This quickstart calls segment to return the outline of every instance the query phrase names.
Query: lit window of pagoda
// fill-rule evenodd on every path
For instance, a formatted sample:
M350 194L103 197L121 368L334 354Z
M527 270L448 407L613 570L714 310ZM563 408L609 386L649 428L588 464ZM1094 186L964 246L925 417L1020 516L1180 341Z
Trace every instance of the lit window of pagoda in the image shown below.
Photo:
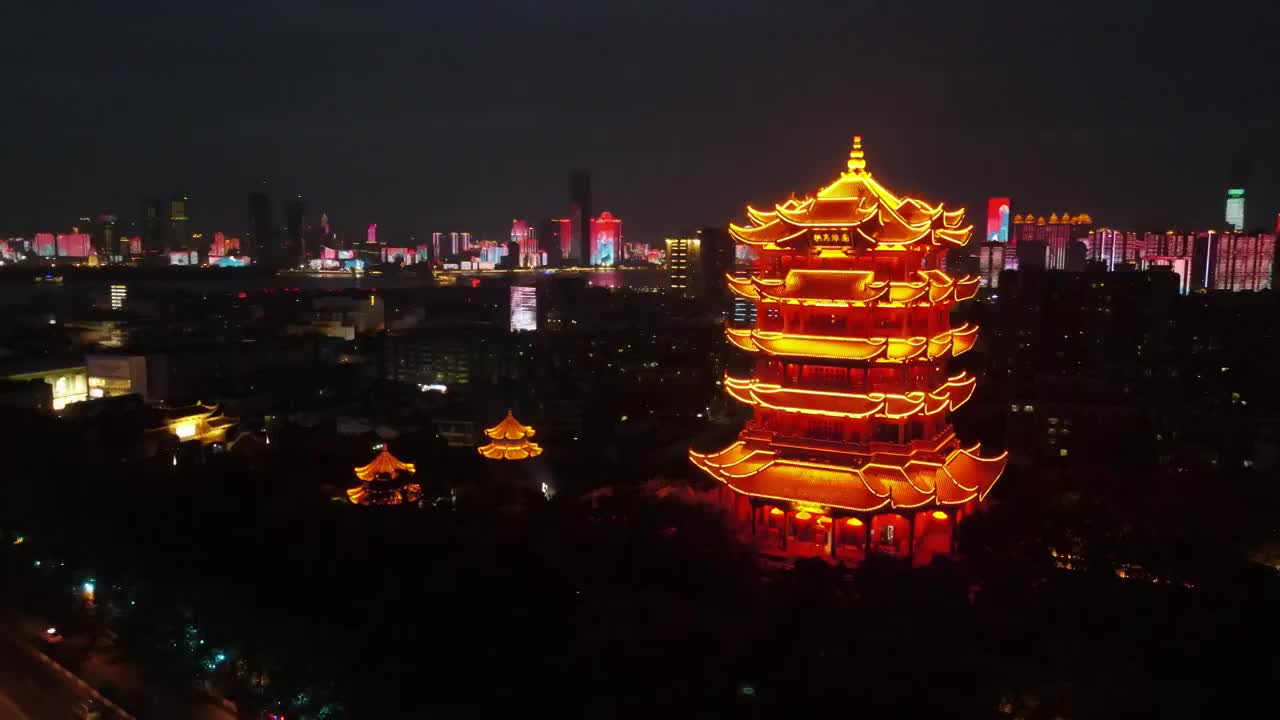
M365 505L396 505L416 503L422 498L422 490L420 485L413 481L416 470L414 464L401 462L384 445L377 456L368 465L354 468L355 475L360 484L347 490L347 494L352 504Z
M491 460L522 460L536 457L542 454L542 448L529 439L535 435L534 428L520 423L509 409L506 415L496 426L484 430L485 435L490 439L489 443L478 448L478 453Z
M978 445L963 448L945 417L973 395L974 378L946 372L947 358L969 351L976 339L976 326L951 326L951 307L977 294L977 277L952 277L939 268L946 249L965 245L972 228L963 224L963 212L893 194L871 177L859 137L855 137L845 173L813 196L784 202L768 212L748 207L749 227L731 226L732 237L759 252L752 274L728 278L731 291L757 305L755 326L725 329L729 342L756 358L752 377L725 377L725 389L733 398L753 407L752 418L733 444L709 455L690 451L691 462L732 491L723 495L738 523L764 551L792 557L821 556L856 565L873 552L925 564L952 551L955 526L984 500L1005 468L1006 456L981 457Z

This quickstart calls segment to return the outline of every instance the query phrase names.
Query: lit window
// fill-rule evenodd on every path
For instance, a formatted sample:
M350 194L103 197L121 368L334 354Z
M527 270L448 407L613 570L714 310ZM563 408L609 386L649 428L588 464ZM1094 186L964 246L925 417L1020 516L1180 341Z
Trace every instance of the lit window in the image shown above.
M1047 421L1049 425L1057 425L1058 423L1058 418L1054 417L1050 417Z
M1013 414L1019 412L1019 406L1015 404L1011 405L1010 410Z
M1024 405L1023 408L1023 412L1025 412L1029 413L1034 411L1034 406L1032 405Z
M1068 449L1066 448L1060 448L1059 451L1059 455L1060 457L1064 457L1068 456Z

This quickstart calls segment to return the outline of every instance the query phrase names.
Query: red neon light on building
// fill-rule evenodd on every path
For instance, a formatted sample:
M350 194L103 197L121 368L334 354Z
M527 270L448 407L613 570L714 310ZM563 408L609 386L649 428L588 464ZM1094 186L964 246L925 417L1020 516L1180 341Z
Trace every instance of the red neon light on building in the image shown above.
M91 240L90 235L86 233L71 233L67 234L57 234L56 239L56 252L59 257L86 257L90 256Z
M57 254L55 236L51 233L36 233L34 237L33 244L36 255L40 257L53 257Z
M541 264L539 260L539 250L536 234L525 219L514 219L510 236L512 242L517 244L519 254L518 263L520 267L535 267Z
M978 445L962 446L945 417L970 398L976 382L965 373L947 373L947 358L968 351L976 341L977 326L951 324L951 307L977 294L978 277L952 277L939 269L945 250L965 246L973 229L963 224L963 212L896 195L878 183L867 169L860 138L855 138L845 174L813 196L789 200L769 210L747 209L750 225L729 227L732 238L761 252L754 269L729 278L730 291L757 306L754 327L726 327L727 340L756 359L752 376L724 378L728 395L753 408L753 416L734 443L713 453L689 452L694 464L726 487L722 496L734 517L764 550L794 557L811 556L858 564L871 552L903 558L920 565L951 551L954 526L983 502L1005 468L1006 456L982 457Z
M1009 234L1011 199L1007 198L989 198L987 212L987 225L985 242L1008 242Z
M128 240L129 252L130 255L142 255L142 239L139 235Z

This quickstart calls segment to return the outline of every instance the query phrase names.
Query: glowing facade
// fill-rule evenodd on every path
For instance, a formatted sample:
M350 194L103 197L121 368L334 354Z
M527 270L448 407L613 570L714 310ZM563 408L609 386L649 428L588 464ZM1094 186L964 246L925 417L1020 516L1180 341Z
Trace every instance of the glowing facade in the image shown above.
M618 254L622 238L622 221L606 210L599 217L590 219L590 264L594 266L613 266L619 258Z
M1242 188L1230 188L1227 192L1227 196L1225 214L1225 222L1237 232L1244 230L1244 218L1245 190Z
M354 473L360 484L346 491L351 503L361 505L398 505L418 502L422 495L421 486L413 481L416 470L414 464L401 462L384 445L377 456L367 465L354 468Z
M1009 231L1011 199L1007 198L988 198L987 216L986 241L1004 243L1009 241Z
M530 426L524 425L514 418L512 411L508 410L507 415L495 426L484 430L485 435L490 439L489 443L476 449L483 457L493 460L522 460L536 457L542 454L542 448L530 440L535 434L535 430Z
M868 173L860 139L855 137L846 172L814 196L785 202L766 212L749 207L750 226L729 228L735 240L755 248L761 256L750 274L729 276L731 292L756 304L757 320L752 328L726 328L729 342L756 357L753 377L726 377L726 392L754 409L752 418L734 443L714 453L690 452L691 462L733 492L722 494L738 521L764 550L791 556L821 556L857 564L871 552L906 558L920 565L951 551L954 525L986 497L1005 467L1005 456L983 458L977 445L962 447L945 416L970 398L975 380L964 373L947 374L946 359L970 350L976 339L976 326L951 327L951 306L977 294L978 277L952 277L938 269L945 249L966 245L972 227L963 225L963 212L892 194Z

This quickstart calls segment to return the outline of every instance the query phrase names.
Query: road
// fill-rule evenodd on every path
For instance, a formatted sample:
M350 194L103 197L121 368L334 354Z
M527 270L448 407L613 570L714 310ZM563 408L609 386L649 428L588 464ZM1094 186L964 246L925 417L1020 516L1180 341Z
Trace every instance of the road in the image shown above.
M0 720L69 720L74 717L73 708L82 699L78 689L51 669L37 661L28 653L17 646L10 637L0 637Z

